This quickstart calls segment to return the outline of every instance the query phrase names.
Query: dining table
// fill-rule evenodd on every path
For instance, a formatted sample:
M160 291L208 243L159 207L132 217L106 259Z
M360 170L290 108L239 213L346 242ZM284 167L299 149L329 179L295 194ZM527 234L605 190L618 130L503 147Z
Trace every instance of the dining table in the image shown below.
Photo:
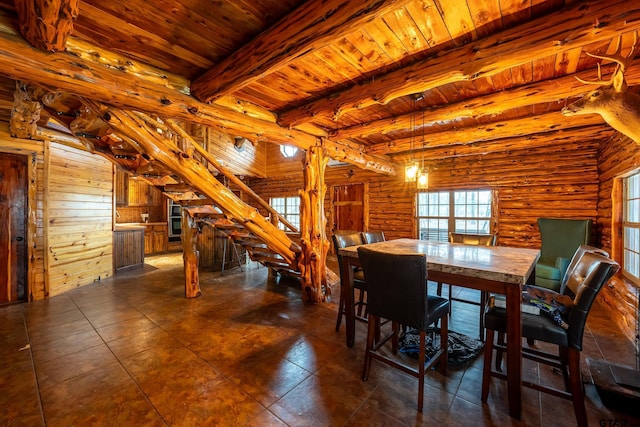
M438 282L505 295L507 316L507 380L510 416L521 419L522 404L521 400L522 358L521 301L522 285L529 282L541 253L536 249L501 246L483 246L403 238L368 244L367 247L392 254L426 254L427 280ZM354 267L360 267L357 248L363 245L357 245L339 249L338 255L342 257L340 276L342 297L345 304L346 342L348 347L353 347L355 340L355 313L353 279Z

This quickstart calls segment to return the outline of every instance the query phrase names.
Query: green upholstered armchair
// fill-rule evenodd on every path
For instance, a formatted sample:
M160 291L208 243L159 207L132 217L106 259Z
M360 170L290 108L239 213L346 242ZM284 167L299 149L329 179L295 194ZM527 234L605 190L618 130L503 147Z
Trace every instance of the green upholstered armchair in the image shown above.
M592 219L568 219L541 218L537 220L542 242L541 249L541 255L535 270L535 285L559 291L561 283L572 257L580 245L589 244L592 223Z

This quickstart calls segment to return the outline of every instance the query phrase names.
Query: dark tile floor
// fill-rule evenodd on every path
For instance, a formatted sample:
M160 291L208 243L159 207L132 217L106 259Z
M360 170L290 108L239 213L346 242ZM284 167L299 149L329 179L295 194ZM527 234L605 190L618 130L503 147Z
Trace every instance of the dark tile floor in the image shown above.
M149 258L144 269L128 273L39 302L0 307L0 424L15 426L206 426L210 425L299 426L513 425L548 426L576 425L571 403L524 388L523 421L516 421L507 415L506 384L494 379L488 403L480 402L482 356L462 367L450 367L446 376L430 371L426 383L424 413L416 412L417 379L375 362L368 382L361 381L365 325L358 324L355 348L348 349L344 343L344 326L338 334L334 330L337 303L306 305L292 280L269 280L266 269L253 266L247 272L201 273L202 297L195 299L184 299L180 254ZM597 305L592 312L585 337L585 358L606 359L634 366L633 346L612 329L605 311ZM587 408L591 425L624 426L640 425L640 419L604 406L594 386L587 383ZM451 329L471 335L477 335L477 307L454 302ZM524 375L530 378L538 376L557 381L555 374L532 363L524 363Z

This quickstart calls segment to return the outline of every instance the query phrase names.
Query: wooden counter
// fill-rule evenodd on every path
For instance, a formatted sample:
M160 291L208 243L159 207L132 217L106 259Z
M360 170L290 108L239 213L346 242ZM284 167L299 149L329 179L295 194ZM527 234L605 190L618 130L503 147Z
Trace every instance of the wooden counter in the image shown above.
M144 265L144 257L145 227L133 225L117 225L114 230L113 237L113 254L114 272L117 273L143 267Z

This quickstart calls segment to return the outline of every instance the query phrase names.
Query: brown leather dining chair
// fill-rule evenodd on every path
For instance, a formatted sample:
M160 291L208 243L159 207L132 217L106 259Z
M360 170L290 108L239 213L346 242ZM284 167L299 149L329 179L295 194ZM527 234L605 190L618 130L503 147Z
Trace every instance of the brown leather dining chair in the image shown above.
M496 234L476 234L449 232L449 243L461 243L480 246L494 246L496 241ZM480 291L480 296L479 301L472 300L459 297L454 297L452 294L452 287L449 283L448 288L448 293L449 301L456 301L479 306L479 336L481 340L484 340L484 313L488 300L488 293L485 291ZM437 294L441 296L442 294L442 283L437 283Z
M423 404L425 371L439 363L439 371L445 376L447 363L448 325L449 302L446 298L428 295L426 254L392 254L378 251L363 245L358 248L358 254L363 270L368 289L368 325L364 364L362 378L365 382L368 378L372 361L375 359L418 378L418 411L422 412ZM408 364L397 356L399 344L400 325L416 329L420 332L419 352L417 368ZM425 346L427 327L440 321L440 349L426 362ZM391 332L382 338L376 338L381 319L391 320ZM379 350L391 340L393 356Z
M362 232L361 234L363 242L363 243L367 244L385 241L385 236L383 231L369 231L367 232Z
M357 269L354 273L353 286L354 290L358 289L358 299L354 304L356 310L356 320L366 322L367 311L366 310L366 301L365 296L367 289L363 273L361 269ZM334 234L332 237L334 247L340 271L342 271L342 266L343 262L342 257L339 253L339 249L351 246L360 245L364 243L360 232L354 232L356 233ZM338 314L335 330L339 331L341 325L342 319L345 314L345 305L344 292L341 279L341 287Z
M619 269L618 263L599 253L593 252L584 252L576 261L568 272L566 287L575 290L573 302L564 317L562 325L555 319L542 313L537 315L522 312L522 337L528 339L548 343L557 347L558 352L554 353L538 348L522 347L522 357L554 367L562 372L564 380L564 390L545 384L523 380L522 385L554 396L572 400L578 426L587 426L584 389L580 367L583 335L590 308L600 290ZM486 335L481 400L486 403L489 394L491 377L506 379L509 373L504 374L499 363L506 348L500 340L494 345L494 336L497 331L499 338L504 336L507 325L507 314L504 308L491 307L485 314ZM491 363L494 347L496 351L496 371L492 370ZM548 292L557 294L553 290L543 289Z

